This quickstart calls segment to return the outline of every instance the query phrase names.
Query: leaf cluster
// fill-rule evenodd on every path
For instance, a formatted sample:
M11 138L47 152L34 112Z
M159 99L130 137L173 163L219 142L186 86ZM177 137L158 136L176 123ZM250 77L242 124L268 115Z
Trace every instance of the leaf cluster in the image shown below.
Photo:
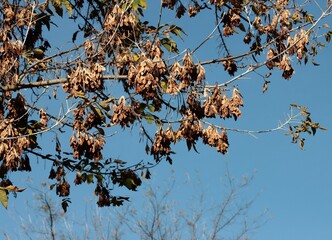
M173 162L173 145L185 142L189 150L197 151L196 145L199 141L212 147L222 154L228 153L230 142L228 134L232 129L226 126L231 119L236 120L242 116L243 98L238 86L232 85L237 79L265 67L280 73L283 78L289 80L295 73L292 57L306 64L310 58L313 65L318 65L313 58L324 44L318 41L318 35L314 30L322 19L330 16L330 4L318 19L299 5L290 1L242 1L228 0L220 1L204 0L200 1L190 0L186 6L183 0L163 0L160 7L175 12L176 18L182 18L187 13L192 19L204 11L216 19L216 26L212 33L216 33L225 54L220 58L199 62L197 53L204 44L210 40L210 35L192 51L188 49L181 51L177 41L186 41L185 30L174 23L164 23L161 12L160 21L150 24L143 15L148 8L147 0L102 1L68 0L52 0L41 3L27 0L9 1L0 1L0 178L4 181L9 180L11 171L31 171L30 157L38 157L52 162L49 177L53 182L52 188L63 200L63 209L67 209L70 199L71 185L66 174L76 173L75 184L94 184L99 206L118 206L129 199L125 196L113 196L112 191L117 187L124 187L134 192L141 184L141 177L150 178L149 169L164 161ZM138 126L148 159L130 165L120 160L114 160L110 151L105 154L106 139L119 129L126 131ZM300 141L301 149L305 139L299 137L301 133L315 134L317 130L325 130L319 124L311 121L309 112L296 105L304 119L301 124L289 127L294 142ZM72 47L60 47L56 40L51 41L45 32L55 30L58 17L65 18L72 28ZM217 64L225 74L222 79L209 79L206 75L206 66ZM43 145L40 135L48 139L55 139L55 151ZM234 39L243 39L243 54L237 54L239 47L231 44ZM331 32L328 25L324 25L326 42L330 42ZM267 74L258 74L264 78L263 92L267 91ZM53 108L62 108L67 107L58 117ZM64 136L69 138L69 144L61 146ZM61 95L56 94L58 89L62 91ZM223 80L231 75L230 81ZM246 70L236 76L241 69Z

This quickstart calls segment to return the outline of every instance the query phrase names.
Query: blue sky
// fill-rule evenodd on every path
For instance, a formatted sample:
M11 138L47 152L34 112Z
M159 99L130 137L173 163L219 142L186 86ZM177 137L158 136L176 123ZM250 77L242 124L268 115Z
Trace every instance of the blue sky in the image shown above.
M152 178L147 185L166 187L169 178L174 175L176 186L170 198L178 202L184 208L190 206L190 198L195 196L197 189L208 196L206 208L212 202L218 202L224 189L222 183L227 167L232 176L239 179L247 175L254 175L254 179L248 190L242 197L258 196L249 212L249 218L267 209L269 221L255 232L253 239L262 240L292 240L296 239L307 240L317 239L324 240L332 239L332 163L331 159L332 143L332 101L330 92L332 88L331 77L331 45L321 51L315 61L321 65L317 67L310 64L301 66L293 62L296 73L291 80L287 81L281 78L281 73L272 73L268 93L262 94L263 80L256 75L251 75L237 82L244 97L243 115L236 123L226 122L242 129L259 130L277 127L279 121L284 121L289 113L289 103L296 103L307 106L312 114L313 121L317 121L329 130L323 132L319 131L315 137L308 137L303 151L297 145L291 144L291 138L281 131L268 134L257 134L253 136L241 133L229 133L230 148L228 155L221 155L208 146L197 145L199 154L187 151L185 143L181 143L176 149L177 154L173 158L174 162L171 166L165 163L152 170ZM146 158L143 145L138 144L138 132L134 129L132 132L120 133L109 140L109 144L105 151L111 151L113 156L134 160ZM15 198L11 197L8 210L0 208L2 219L1 230L7 231L18 227L20 220L17 215L34 216L35 212L24 203L32 199L33 190L29 188ZM214 27L214 20L203 15L191 22L185 18L179 25L189 34L184 43L179 45L180 52L186 48L193 48L207 36ZM95 202L91 188L72 187L73 202L68 213L79 217L86 201ZM41 180L47 180L49 168L40 161L36 166L41 175L34 173L28 182L25 174L20 175L21 187L38 186ZM206 60L219 54L215 47L217 43L213 38L194 55L201 60ZM207 76L210 83L227 81L229 77L221 70L216 68L221 66L206 66ZM151 23L156 22L159 10L157 1L148 1L147 19L151 19ZM139 205L145 197L146 192L142 186L142 191L130 194L132 202ZM167 20L175 22L170 13L165 15ZM261 73L269 72L264 67ZM242 50L239 42L238 52ZM57 32L53 37L59 36ZM231 43L237 45L236 41Z

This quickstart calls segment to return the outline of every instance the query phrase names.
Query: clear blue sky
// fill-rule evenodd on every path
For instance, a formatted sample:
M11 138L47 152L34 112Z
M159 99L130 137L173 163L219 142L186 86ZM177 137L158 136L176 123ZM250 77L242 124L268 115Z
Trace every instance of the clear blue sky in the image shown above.
M190 207L190 199L195 195L196 187L208 196L208 201L217 202L223 190L222 180L227 167L231 175L239 179L246 175L255 175L249 190L243 197L259 195L249 213L250 217L260 213L265 209L269 210L269 221L255 233L253 239L262 240L310 240L314 239L327 240L332 239L332 163L331 159L332 143L332 100L330 92L332 88L331 75L331 45L321 51L315 61L321 65L317 67L310 64L300 66L293 62L296 73L290 81L283 80L280 73L272 73L268 93L262 94L263 81L255 74L237 82L244 97L243 115L234 126L239 128L257 130L277 127L279 121L284 121L289 112L289 103L297 103L308 107L312 114L312 118L328 129L324 132L319 131L315 137L308 137L303 151L298 146L291 144L291 139L282 132L252 136L247 134L229 133L230 148L228 155L221 155L207 146L197 146L200 154L188 152L184 142L177 147L173 165L163 164L152 170L151 184L165 186L168 179L173 173L177 183L171 198L184 207ZM15 198L11 197L8 210L0 208L2 219L1 230L17 229L19 221L18 213L24 217L35 213L24 203L32 198L33 190L29 188ZM137 144L137 132L116 135L115 140L109 139L110 144L105 151L111 151L113 156L134 160L146 158L142 145ZM196 19L194 24L186 19L179 24L191 38L185 38L184 45L180 44L180 52L186 48L193 48L209 34L214 27L215 20L202 15ZM68 213L79 216L85 206L86 200L95 201L91 188L72 187L73 201ZM41 180L47 180L49 168L39 161L37 168L41 170L38 177L34 171L31 183L25 183L27 175L20 176L22 187L33 186L38 187ZM199 60L206 60L219 54L215 47L217 42L212 40L195 54ZM227 75L213 66L206 68L208 80L212 84L217 81L223 82L229 79ZM151 23L156 22L159 10L157 1L148 1L148 10L146 17ZM131 195L133 202L140 203L144 197L145 191L139 191ZM193 185L184 184L188 180Z

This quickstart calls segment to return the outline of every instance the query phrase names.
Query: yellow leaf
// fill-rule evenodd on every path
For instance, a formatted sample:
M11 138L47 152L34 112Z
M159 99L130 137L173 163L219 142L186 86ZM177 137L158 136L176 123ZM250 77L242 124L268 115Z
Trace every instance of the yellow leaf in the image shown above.
M85 92L84 92L80 90L81 91L76 91L74 92L74 96L75 98L80 97L78 98L86 99Z
M5 208L7 209L8 205L8 196L6 190L2 189L0 189L0 201Z
M108 101L100 101L102 102L98 102L99 106L103 108L104 110L109 111L110 109L110 107L108 103L106 102Z
M134 54L132 57L134 62L137 62L139 59L139 55L138 54Z
M3 188L4 189L10 191L15 191L13 190L17 187L16 186L10 185Z
M17 188L19 187L12 185L11 185L4 187L0 187L0 190L5 190L13 192L22 192L27 188Z
M72 6L69 0L62 0L62 4L65 8L67 11L70 17L71 15L72 17Z
M147 8L147 5L146 0L140 0L139 3L140 6L145 9Z
M90 106L91 109L99 119L103 122L105 122L105 117L101 109L95 106L91 105Z
M132 2L132 6L133 10L137 11L135 10L137 10L139 6L145 9L146 9L147 5L146 0L135 0Z

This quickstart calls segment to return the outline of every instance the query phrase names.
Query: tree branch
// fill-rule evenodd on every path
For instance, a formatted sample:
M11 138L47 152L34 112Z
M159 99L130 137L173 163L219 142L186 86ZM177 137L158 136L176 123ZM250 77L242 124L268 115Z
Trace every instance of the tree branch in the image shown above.
M67 78L58 78L60 79L56 79L44 81L19 84L12 85L6 86L0 86L0 92L13 91L17 91L21 89L34 88L36 88L48 86L60 84L64 83L69 82L69 79ZM110 79L127 79L127 76L125 75L106 75L102 78L105 80Z

